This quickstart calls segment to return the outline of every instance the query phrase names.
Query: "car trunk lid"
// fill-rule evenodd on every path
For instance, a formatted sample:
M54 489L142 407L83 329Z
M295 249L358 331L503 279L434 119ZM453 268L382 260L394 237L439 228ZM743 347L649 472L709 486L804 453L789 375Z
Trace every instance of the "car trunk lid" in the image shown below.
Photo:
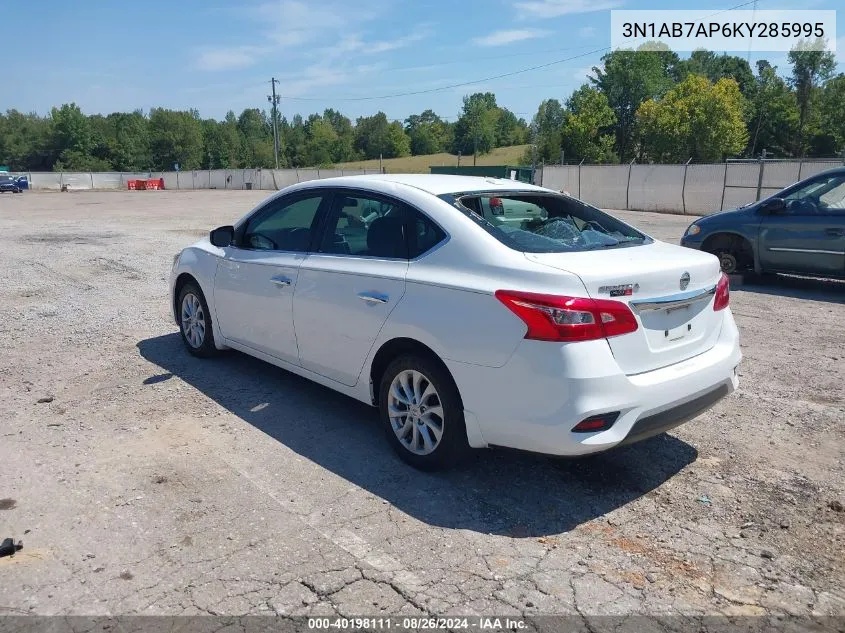
M577 275L583 282L591 298L621 301L629 305L639 324L637 331L607 339L613 354L621 369L628 375L650 371L680 362L709 350L716 344L721 328L722 314L713 310L714 290L721 276L718 260L712 255L659 242L649 244L608 249L560 253L525 253L527 259Z

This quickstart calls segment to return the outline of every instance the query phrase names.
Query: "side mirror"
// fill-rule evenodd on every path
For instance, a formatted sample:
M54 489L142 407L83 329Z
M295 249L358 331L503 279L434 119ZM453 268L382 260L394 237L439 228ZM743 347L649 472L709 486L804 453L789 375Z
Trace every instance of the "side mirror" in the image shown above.
M780 213L786 210L786 202L781 198L771 198L763 203L760 208L760 211L765 214L775 214Z
M233 226L223 226L210 231L210 241L212 245L223 248L230 246L234 242L235 232Z

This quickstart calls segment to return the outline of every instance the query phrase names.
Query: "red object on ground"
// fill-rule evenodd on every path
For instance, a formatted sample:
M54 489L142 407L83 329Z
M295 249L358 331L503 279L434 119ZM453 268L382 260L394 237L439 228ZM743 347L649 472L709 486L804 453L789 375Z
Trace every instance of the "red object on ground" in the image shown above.
M163 177L158 179L153 179L145 180L141 179L127 180L127 186L128 190L164 190L164 181Z

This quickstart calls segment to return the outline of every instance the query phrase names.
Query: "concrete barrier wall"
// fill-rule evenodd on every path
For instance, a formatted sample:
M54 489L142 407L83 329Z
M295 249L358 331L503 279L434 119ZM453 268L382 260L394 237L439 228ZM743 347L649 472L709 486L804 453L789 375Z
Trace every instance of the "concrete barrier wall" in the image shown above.
M631 165L628 189L628 206L633 209L662 212L674 212L679 209L683 210L683 178L684 166L674 165Z
M702 215L738 207L772 195L797 181L844 163L839 160L785 161L772 160L768 161L737 161L719 164L658 165L552 165L536 170L535 181L550 189L564 191L599 208L639 210ZM128 179L163 179L166 190L220 189L245 189L278 190L299 182L342 176L378 173L378 169L221 169L172 172L105 173L35 172L27 174L32 190L60 190L64 185L73 190L99 189L126 190Z
M687 165L686 180L683 187L682 211L694 215L706 215L720 210L726 168L726 164L703 164L699 165Z
M627 190L629 167L618 165L597 165L589 166L583 165L581 169L579 198L601 208L628 209Z
M833 160L811 161L770 161L738 161L719 164L673 165L561 165L545 166L541 177L537 177L535 181L550 189L567 191L572 195L600 208L666 212L693 215L704 215L741 206L770 196L793 183L830 168L843 165L842 161Z

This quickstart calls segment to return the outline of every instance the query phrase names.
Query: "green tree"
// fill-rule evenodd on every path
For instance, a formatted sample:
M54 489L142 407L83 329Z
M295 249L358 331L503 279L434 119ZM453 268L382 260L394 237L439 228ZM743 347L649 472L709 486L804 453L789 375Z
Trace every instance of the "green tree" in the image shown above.
M799 156L803 156L807 148L807 130L811 122L812 106L817 97L819 86L832 75L836 67L835 58L831 52L824 50L812 50L819 47L819 41L800 43L789 52L788 58L792 68L791 84L795 90L799 113L798 134L799 150Z
M130 113L112 113L106 117L109 127L109 135L106 140L109 158L114 168L119 171L137 171L150 169L152 165L149 130L149 122L140 110Z
M385 157L394 158L407 156L411 154L410 146L410 137L406 134L401 121L394 121L389 124L387 132L387 139L388 151Z
M646 156L653 161L683 162L691 157L698 162L713 162L740 153L747 144L747 130L744 118L746 105L737 83L732 79L721 79L714 85L706 78L689 74L686 79L671 90L660 100L649 99L641 105L636 114Z
M413 155L425 155L439 153L445 151L450 143L450 132L448 124L444 121L432 110L428 109L418 115L411 115L405 121L405 130L410 140L410 150Z
M51 110L51 117L53 121L53 133L52 140L54 149L58 152L58 158L53 167L55 171L66 170L76 170L80 171L95 170L108 170L112 167L107 160L93 156L92 151L96 145L94 134L89 120L74 102Z
M559 101L555 99L549 99L543 101L540 105L537 112L532 121L532 147L524 158L522 162L531 163L543 161L550 162L557 162L563 145L563 126L566 116L565 110Z
M333 165L333 154L339 138L337 133L330 122L315 114L310 116L306 125L306 160L308 165L326 167Z
M290 124L284 117L281 122L279 135L284 139L285 149L285 159L287 164L293 167L302 167L308 165L307 156L307 136L304 122L302 116L298 114L292 118Z
M337 138L331 151L333 162L345 162L355 160L359 157L354 147L355 133L350 119L339 112L332 109L325 109L323 116L323 120L329 123L337 134Z
M172 170L174 165L178 163L181 169L195 169L200 167L202 163L203 140L202 125L197 111L177 111L161 108L154 108L150 113L149 123L150 133L150 143L153 168L157 170Z
M499 108L495 120L495 147L504 147L525 144L528 134L528 127L525 121L519 118L507 108Z
M275 163L273 137L271 123L260 109L253 108L243 110L238 119L237 125L241 138L241 158L240 162L243 166L253 168L273 168Z
M832 139L832 145L837 153L845 151L845 106L845 74L840 74L826 82L820 100L820 111L822 121L821 125L822 129L826 130Z
M672 75L677 74L674 65L677 57L662 51L632 50L617 50L602 56L602 67L593 67L594 76L589 79L605 96L616 117L614 126L615 142L615 149L621 161L629 161L635 154L635 126L637 109L647 99L659 98L669 90L672 84Z
M390 150L388 136L389 123L386 115L379 111L376 115L358 118L355 127L355 149L360 152L368 159L373 159L388 155Z
M791 157L797 153L798 137L799 113L796 97L784 80L777 75L777 69L764 59L757 62L757 70L749 126L749 155L757 157L764 148L769 155L777 157Z
M457 122L455 127L453 151L474 155L488 153L496 146L496 121L499 114L494 93L487 92L464 96L462 113Z
M41 117L34 113L26 114L10 108L5 115L0 114L0 163L5 165L16 171L48 171L52 169L57 153L53 148L52 119Z
M754 74L747 60L737 56L723 54L719 55L709 50L699 49L692 52L688 59L679 61L676 67L675 80L679 82L684 80L688 74L696 74L707 78L714 83L723 78L730 78L736 81L743 95L747 98L751 98L755 90L756 82Z
M614 137L610 132L616 120L615 114L610 107L604 94L598 90L585 84L575 91L567 101L562 128L562 144L566 156L575 159L582 159L592 163L615 162Z
M203 157L202 167L210 169L235 168L240 166L239 158L241 153L241 139L237 124L237 120L233 112L229 111L222 123L213 119L203 120Z

